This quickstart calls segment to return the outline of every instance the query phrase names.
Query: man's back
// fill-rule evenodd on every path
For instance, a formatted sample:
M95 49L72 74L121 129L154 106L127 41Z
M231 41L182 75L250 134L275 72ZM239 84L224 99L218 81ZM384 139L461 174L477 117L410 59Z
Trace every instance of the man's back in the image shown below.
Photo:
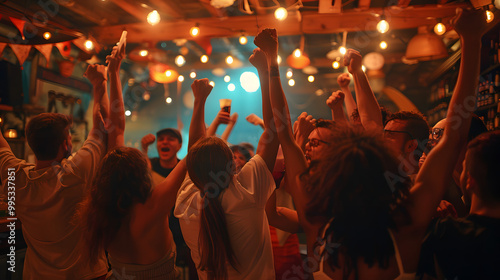
M92 139L87 141L74 157L43 169L35 170L35 166L15 158L9 149L0 149L0 165L2 172L6 172L8 168L14 168L16 189L15 195L15 207L17 217L22 223L23 234L28 246L25 260L23 276L24 279L92 279L107 273L107 263L103 252L96 261L96 265L90 267L89 260L82 260L79 248L81 240L81 232L78 227L78 223L74 218L77 209L85 194L86 187L90 184L96 167L105 150L101 140Z
M435 273L433 260L437 260L437 265L446 279L495 279L499 277L500 273L500 219L477 215L470 215L462 219L447 218L438 220L431 226L429 234L424 242L422 246L421 263L421 270L426 273L432 275Z

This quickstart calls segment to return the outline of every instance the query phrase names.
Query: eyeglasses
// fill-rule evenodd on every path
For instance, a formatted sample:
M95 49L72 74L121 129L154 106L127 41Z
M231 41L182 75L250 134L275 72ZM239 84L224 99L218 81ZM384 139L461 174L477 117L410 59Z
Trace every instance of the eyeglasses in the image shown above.
M441 138L444 132L444 128L433 128L431 132L431 137L433 140L437 140Z
M406 131L390 130L388 130L384 129L384 136L386 137L390 135L390 134L397 133L402 133L407 134L410 138L411 139L415 139L411 133Z
M329 145L330 143L327 142L319 139L313 138L312 139L308 139L309 146L312 148L315 147L319 146L321 143Z

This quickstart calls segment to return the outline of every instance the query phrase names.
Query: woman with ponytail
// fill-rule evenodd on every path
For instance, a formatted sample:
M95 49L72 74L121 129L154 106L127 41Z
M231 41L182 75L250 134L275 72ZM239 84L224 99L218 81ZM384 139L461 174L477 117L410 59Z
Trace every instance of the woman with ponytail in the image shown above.
M265 209L266 203L275 187L271 172L273 168L279 143L274 127L269 97L269 80L266 56L257 48L249 61L257 68L261 80L265 129L259 143L256 155L237 173L232 151L223 140L215 137L205 137L204 104L212 88L206 79L194 81L192 86L195 102L191 121L188 153L186 160L188 174L178 193L174 214L179 219L184 238L191 250L192 258L197 266L199 279L275 279L271 241Z

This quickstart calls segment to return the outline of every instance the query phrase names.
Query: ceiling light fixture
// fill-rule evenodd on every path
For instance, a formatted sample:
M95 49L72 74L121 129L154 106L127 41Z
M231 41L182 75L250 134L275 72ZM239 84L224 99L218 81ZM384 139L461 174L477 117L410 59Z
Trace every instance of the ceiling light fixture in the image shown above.
M383 49L387 49L388 45L386 41L381 41L379 45L380 48Z
M242 45L246 45L248 41L247 37L243 34L239 37L239 43Z
M147 18L147 22L151 25L153 26L159 23L161 19L160 15L157 10L154 10L149 13L148 12Z
M438 35L443 35L446 31L446 27L441 21L441 19L437 19L437 23L434 27L434 32Z
M43 35L44 39L49 40L51 37L52 36L50 32L45 32Z
M190 34L193 38L194 37L198 36L200 32L199 25L200 24L196 23L195 26L193 26L190 30Z
M179 55L175 58L175 63L178 67L182 67L186 62L185 58L183 57L185 56Z
M275 18L279 20L280 21L282 21L286 19L288 15L286 8L282 7L280 7L276 9L274 13Z
M207 55L203 55L200 57L200 61L203 63L207 63L209 59Z
M381 34L386 33L389 29L389 23L387 22L384 14L383 13L380 17L380 21L377 24L377 29Z

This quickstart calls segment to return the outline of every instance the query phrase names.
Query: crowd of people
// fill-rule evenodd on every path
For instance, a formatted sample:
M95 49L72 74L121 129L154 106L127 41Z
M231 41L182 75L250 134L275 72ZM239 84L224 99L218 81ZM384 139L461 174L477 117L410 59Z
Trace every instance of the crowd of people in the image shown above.
M263 129L257 148L247 143L229 146L227 139L239 115L222 110L208 127L205 122L205 102L213 89L206 78L192 83L194 106L189 132L187 156L181 160L177 157L183 138L177 129L167 128L143 137L141 150L124 146L125 119L119 72L126 48L115 46L105 65L90 65L85 74L93 85L93 126L82 148L71 156L70 118L56 113L44 113L32 118L26 126L26 138L37 159L33 165L15 157L5 139L0 135L0 175L6 192L6 173L15 169L16 214L21 223L27 246L23 279L180 279L179 266L188 268L191 279L439 279L496 279L500 272L500 131L487 132L483 123L473 113L479 77L481 38L487 27L483 11L464 10L458 12L453 25L461 40L461 58L458 78L446 118L431 129L423 115L417 112L389 112L379 105L361 65L361 54L350 48L343 58L349 74L339 75L340 90L332 94L325 104L332 110L332 120L318 119L304 111L292 125L278 67L278 37L275 29L264 29L255 38L256 48L248 61L258 70L262 95L262 119L253 114L246 119ZM306 235L307 256L300 256L297 233ZM148 147L156 141L158 157L148 159ZM220 124L228 124L221 139L214 134ZM354 84L355 100L348 86L352 78Z

